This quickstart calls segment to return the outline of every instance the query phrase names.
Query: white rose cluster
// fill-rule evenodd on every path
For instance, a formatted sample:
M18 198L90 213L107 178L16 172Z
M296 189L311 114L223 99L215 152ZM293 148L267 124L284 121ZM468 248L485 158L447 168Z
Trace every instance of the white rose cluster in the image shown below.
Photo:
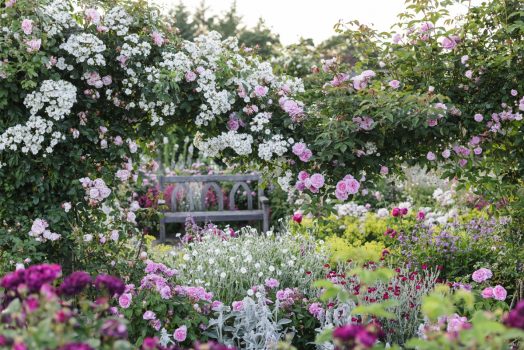
M253 137L251 135L243 133L238 133L235 131L226 132L222 132L219 136L211 138L205 141L195 139L195 146L203 151L204 155L210 157L214 157L227 148L231 148L239 155L247 155L251 154L252 150Z
M25 125L18 125L8 128L0 137L0 152L7 150L16 151L19 149L19 145L22 145L20 149L23 153L31 153L34 155L38 154L42 149L46 134L51 134L51 139L49 145L46 149L47 153L51 153L54 146L61 140L65 138L61 133L57 131L53 132L53 123L44 119L39 116L31 116Z
M133 17L126 12L122 7L116 6L107 12L104 18L104 24L111 30L115 31L118 36L123 36L127 34L130 26L133 22Z
M45 107L46 114L51 118L58 121L62 119L70 113L73 106L77 101L76 95L77 91L76 87L69 82L62 80L55 81L53 80L44 80L39 89L27 95L24 100L24 104L29 110L32 116L34 116Z
M94 35L87 33L82 33L78 34L73 34L69 36L66 42L61 44L59 47L75 57L77 63L86 63L93 66L105 66L106 64L104 57L102 54L106 49L104 42Z
M61 235L56 233L52 232L48 229L49 225L46 220L40 219L35 219L32 224L31 231L27 234L31 237L34 237L36 241L44 242L48 240L51 241L55 241L61 238Z
M52 20L43 22L43 28L46 33L47 37L52 37L65 31L66 30L78 27L78 24L71 15L71 5L69 1L63 0L54 0L42 8L42 13L47 17Z
M258 156L262 159L268 161L272 160L273 154L275 154L278 156L283 156L289 149L290 144L284 138L282 135L276 134L278 135L273 135L271 139L265 140L259 144L258 151Z
M104 181L100 178L93 180L87 177L79 179L85 191L86 195L86 200L92 205L96 205L100 203L105 199L111 194L111 190L107 186Z

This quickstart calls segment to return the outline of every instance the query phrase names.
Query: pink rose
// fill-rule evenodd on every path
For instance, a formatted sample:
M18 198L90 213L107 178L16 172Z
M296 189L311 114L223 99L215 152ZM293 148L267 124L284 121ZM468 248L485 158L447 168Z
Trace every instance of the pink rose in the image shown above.
M297 223L300 224L302 221L303 217L301 213L299 212L295 212L292 217L292 220Z
M510 92L511 96L512 96L514 97L518 95L518 91L514 89L513 88Z
M487 299L492 298L494 294L493 293L493 288L491 287L487 287L481 292L481 296L485 299Z
M450 50L454 49L457 45L457 43L455 39L451 37L446 37L442 40L441 45L442 47L447 50Z
M300 160L304 162L308 162L312 156L312 151L308 149L306 149L299 157Z
M243 302L244 301L233 301L232 304L233 311L242 311L244 307Z
M400 81L396 80L393 80L389 82L389 86L393 88L394 89L398 89L400 86Z
M186 341L187 333L187 327L185 326L180 326L182 327L178 327L173 334L173 339L174 337L177 342L183 342L185 339Z
M297 143L295 143L292 148L292 152L296 155L298 156L302 155L307 148L306 144L301 142Z
M504 287L498 285L494 287L493 288L493 295L494 299L501 301L503 301L505 300L507 296L507 292Z
M125 293L120 296L118 301L121 308L127 309L130 305L132 300L132 295L129 293ZM144 316L145 318L145 313Z
M33 39L26 42L27 48L27 52L30 52L28 53L39 51L41 46L41 39Z
M192 71L187 71L185 74L185 78L187 82L192 82L196 80L197 74Z
M112 82L112 77L109 75L105 75L107 76L102 77L102 79L101 79L104 85L106 85L106 86L111 84Z
M309 174L305 171L300 171L298 175L298 179L301 181L304 181L309 178Z
M24 19L21 24L22 31L27 35L30 35L32 32L32 20L26 19Z
M322 188L325 182L324 176L322 174L316 173L317 174L313 174L310 179L311 179L311 185L317 189Z
M432 152L430 152L432 151L428 152L426 158L431 161L434 161L436 159L436 155Z
M424 33L434 28L434 25L432 23L428 22L423 22L419 29L419 31L422 33Z
M344 201L348 199L348 192L346 191L339 191L338 188L335 192L335 194L336 198L342 201ZM342 180L341 182L343 182Z
M227 125L228 130L235 131L239 129L239 123L237 119L236 118L232 118L228 120Z
M153 41L155 45L160 46L162 46L163 45L165 41L161 33L154 31L151 35Z
M469 70L465 72L465 76L469 79L472 79L473 75L473 71L471 70Z
M352 178L350 179L345 180L347 184L348 189L347 192L349 194L356 194L358 191L360 187L360 184L356 179Z
M472 278L473 280L478 283L481 283L491 278L492 276L492 271L488 269L484 268L481 268L472 273Z
M100 14L97 10L93 8L90 8L85 10L85 18L87 22L94 23L92 24L98 25L100 21Z
M261 97L265 96L268 92L268 87L259 85L255 87L254 92L255 96L260 97Z
M391 214L393 217L397 217L401 215L401 209L397 207L395 207L394 209L393 207Z
M477 122L482 122L483 118L483 115L482 114L478 114L478 113L474 115L474 120Z
M295 188L299 191L300 191L300 192L305 190L305 183L303 181L299 181L295 184Z
M341 193L345 193L347 192L349 187L348 184L345 180L342 180L338 182L336 186L336 191L337 191Z
M143 319L146 320L155 320L156 318L156 314L152 311L149 310L147 311L143 314Z
M384 166L381 166L380 170L380 174L382 175L386 175L390 172L389 171L388 167Z

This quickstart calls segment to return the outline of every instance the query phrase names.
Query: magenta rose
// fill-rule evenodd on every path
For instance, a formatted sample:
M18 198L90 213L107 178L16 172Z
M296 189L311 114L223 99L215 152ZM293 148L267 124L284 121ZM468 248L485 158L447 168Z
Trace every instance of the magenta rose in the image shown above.
M187 327L184 325L175 330L173 334L174 339L179 342L184 342L187 336Z

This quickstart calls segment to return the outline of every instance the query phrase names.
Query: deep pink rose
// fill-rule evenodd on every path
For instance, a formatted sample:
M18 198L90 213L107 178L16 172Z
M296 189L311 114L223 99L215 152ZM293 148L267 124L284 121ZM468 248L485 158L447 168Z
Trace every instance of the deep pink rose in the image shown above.
M184 342L187 336L187 327L184 325L175 330L173 334L174 339L178 342Z

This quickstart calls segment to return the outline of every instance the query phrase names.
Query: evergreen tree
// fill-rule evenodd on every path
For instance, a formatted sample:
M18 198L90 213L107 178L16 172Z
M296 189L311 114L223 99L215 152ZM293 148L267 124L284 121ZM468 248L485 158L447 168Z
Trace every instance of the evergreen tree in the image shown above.
M172 12L171 10L171 15L173 18L177 29L180 36L181 37L186 40L193 40L197 33L198 28L197 24L194 20L190 21L191 14L187 8L181 0Z

